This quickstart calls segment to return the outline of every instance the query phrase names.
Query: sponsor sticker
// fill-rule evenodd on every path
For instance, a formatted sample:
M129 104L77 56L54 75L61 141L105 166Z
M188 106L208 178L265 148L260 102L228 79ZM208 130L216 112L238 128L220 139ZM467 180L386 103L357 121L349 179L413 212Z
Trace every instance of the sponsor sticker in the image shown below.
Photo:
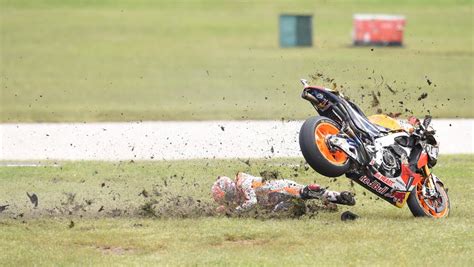
M383 195L386 193L387 193L390 188L384 185L377 181L376 180L372 181L366 176L361 176L359 179L361 182L365 184L378 193L378 194Z
M399 191L393 191L395 192L390 192L385 194L384 197L391 199L395 203L400 205L397 205L397 206L404 204L405 200L407 196L407 192Z
M374 176L376 178L381 181L385 184L391 187L393 187L395 183L395 182L388 178L389 177L384 176L379 173L375 173Z

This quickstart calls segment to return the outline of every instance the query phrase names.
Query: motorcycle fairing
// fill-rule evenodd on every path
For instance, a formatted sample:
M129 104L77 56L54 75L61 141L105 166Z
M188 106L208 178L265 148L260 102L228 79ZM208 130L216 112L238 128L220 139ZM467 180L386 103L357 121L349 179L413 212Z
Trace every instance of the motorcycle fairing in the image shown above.
M426 165L428 164L428 155L426 153L422 152L418 160L417 164L417 168L421 168Z
M416 185L423 177L419 174L415 173L410 170L409 165L404 163L402 167L401 177L391 178L387 177L376 171L367 169L365 173L347 173L346 176L365 188L391 204L397 207L401 208L405 205L409 195Z
M411 192L414 188L416 184L418 184L422 178L422 176L420 174L413 172L410 168L408 164L402 164L401 167L402 171L401 174L401 178L404 182L407 187L407 191Z

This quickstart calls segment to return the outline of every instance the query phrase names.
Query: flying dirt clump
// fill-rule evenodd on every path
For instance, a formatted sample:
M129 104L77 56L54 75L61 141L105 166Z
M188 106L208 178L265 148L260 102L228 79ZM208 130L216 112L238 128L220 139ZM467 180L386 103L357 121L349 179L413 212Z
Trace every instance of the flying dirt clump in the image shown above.
M37 208L39 203L38 200L38 196L34 193L30 195L27 191L26 193L30 201L34 206L36 208Z
M390 85L386 84L385 83L386 88L393 94L395 95L397 92L393 89L392 88Z
M371 105L373 107L378 107L380 105L380 101L378 97L377 96L373 90L371 93L372 98ZM378 96L380 96L380 92L378 92Z
M282 177L279 171L275 170L265 170L259 173L261 177L265 180L273 180L282 178Z
M428 97L428 95L425 91L425 93L423 93L418 97L418 101L420 101Z
M7 208L11 205L6 204L8 205L0 205L0 213L6 210L7 210Z
M424 92L419 96L414 96L413 94L415 90L407 88L407 83L394 80L391 82L387 81L382 75L377 75L373 69L371 74L366 78L373 83L368 86L366 84L349 88L351 87L341 85L337 86L335 79L329 77L325 74L319 71L314 74L310 74L309 76L314 84L331 84L336 91L342 91L344 88L344 94L350 94L355 99L354 103L364 105L364 96L370 96L370 102L366 108L373 108L372 112L389 115L400 114L397 117L403 114L412 115L416 111L430 114L430 110L426 109L424 102L420 103L419 101L426 99L428 96L428 92ZM426 83L430 86L437 86L425 75ZM382 101L383 96L382 92L390 93L390 96L386 100ZM407 101L402 101L399 99L394 99L397 95ZM419 90L422 90L422 85L415 87ZM345 96L346 100L350 100L349 97ZM352 88L361 88L355 90Z

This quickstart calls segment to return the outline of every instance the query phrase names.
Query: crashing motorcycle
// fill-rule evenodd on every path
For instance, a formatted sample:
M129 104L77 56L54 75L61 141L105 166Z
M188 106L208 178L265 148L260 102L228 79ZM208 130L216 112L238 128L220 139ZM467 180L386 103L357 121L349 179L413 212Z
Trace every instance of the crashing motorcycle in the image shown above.
M303 89L302 98L309 101L316 110L319 115L306 120L301 128L299 136L300 147L303 155L308 164L317 172L325 176L334 177L344 175L394 206L402 208L406 203L414 216L421 217L443 218L448 216L450 209L450 201L444 183L430 170L436 165L439 149L439 144L436 138L434 129L430 125L432 118L428 116L421 122L413 117L406 123L381 114L366 117L360 108L338 91L318 86L310 86L306 80L302 79Z

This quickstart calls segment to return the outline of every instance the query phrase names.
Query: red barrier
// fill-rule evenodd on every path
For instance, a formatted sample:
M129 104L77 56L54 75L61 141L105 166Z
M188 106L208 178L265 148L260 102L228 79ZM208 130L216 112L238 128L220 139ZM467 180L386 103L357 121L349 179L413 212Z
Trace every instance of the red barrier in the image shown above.
M401 46L403 42L403 35L405 23L405 17L398 15L357 14L353 15L353 45L372 45L395 46Z

